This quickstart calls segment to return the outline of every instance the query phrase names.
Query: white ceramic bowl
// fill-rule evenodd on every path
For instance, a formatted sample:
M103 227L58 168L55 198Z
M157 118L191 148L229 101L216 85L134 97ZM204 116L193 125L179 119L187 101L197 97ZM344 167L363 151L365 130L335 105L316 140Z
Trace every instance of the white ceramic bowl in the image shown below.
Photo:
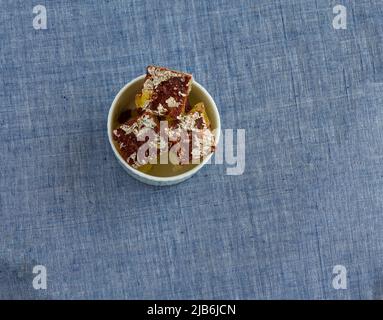
M135 95L140 92L144 81L145 75L141 75L124 86L119 92L115 98L110 108L108 116L108 122L107 126L109 141L113 151L117 159L122 166L131 176L140 181L147 184L161 186L171 185L179 183L189 178L201 169L209 160L212 156L212 153L197 165L189 170L178 175L163 177L156 176L141 172L128 165L126 161L121 156L113 140L113 131L117 125L117 119L121 112L127 109L133 109ZM204 102L206 110L212 125L212 129L215 129L215 133L216 145L219 141L221 128L219 112L214 101L208 92L198 82L193 81L192 89L190 95L190 99L192 103L200 102Z

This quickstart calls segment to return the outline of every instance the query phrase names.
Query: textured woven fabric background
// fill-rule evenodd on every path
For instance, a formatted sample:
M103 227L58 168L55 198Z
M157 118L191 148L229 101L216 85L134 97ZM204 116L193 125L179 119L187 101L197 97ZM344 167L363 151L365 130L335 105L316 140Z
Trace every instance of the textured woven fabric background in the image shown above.
M314 298L336 299L383 298L383 1L273 0L98 1L20 0L1 0L0 23L0 298L114 298L146 299L230 298L237 299ZM226 165L209 165L190 180L174 187L150 187L130 178L116 161L107 140L106 127L107 114L114 96L125 83L144 72L146 65L153 63L191 72L214 97L220 110L223 128L246 128L246 171L240 176L226 176ZM47 267L49 289L36 291L32 286L32 267L39 264ZM343 264L348 270L348 289L336 291L332 286L333 266ZM339 3L347 7L347 30L335 30L332 26L333 6ZM48 30L34 30L32 8L38 4L47 6Z

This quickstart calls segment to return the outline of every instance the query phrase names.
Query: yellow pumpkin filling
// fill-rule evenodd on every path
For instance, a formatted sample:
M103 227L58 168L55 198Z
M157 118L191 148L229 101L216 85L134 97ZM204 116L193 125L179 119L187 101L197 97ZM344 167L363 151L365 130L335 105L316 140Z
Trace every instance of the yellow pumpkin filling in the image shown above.
M152 164L148 163L150 164L141 165L143 166L138 167L138 170L144 173L146 173L150 171L152 167Z
M193 108L190 110L189 114L193 114L193 113L197 112L201 114L203 114L202 115L207 127L209 128L210 126L210 121L206 112L205 107L203 102L202 102L195 104Z
M145 108L148 103L150 100L152 95L152 91L148 90L143 90L141 94L136 94L135 99L135 104L137 108Z

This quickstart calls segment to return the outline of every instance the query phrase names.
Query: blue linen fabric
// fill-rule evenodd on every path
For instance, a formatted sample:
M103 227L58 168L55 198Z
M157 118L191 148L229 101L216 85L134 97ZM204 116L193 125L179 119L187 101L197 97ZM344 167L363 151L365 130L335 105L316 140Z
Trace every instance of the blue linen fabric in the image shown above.
M2 0L0 14L0 298L21 299L379 299L383 296L383 7L382 1L316 0L253 0L121 1ZM243 175L231 176L226 174L227 165L209 165L188 181L173 187L154 187L143 184L129 177L116 161L109 145L106 130L107 113L114 97L122 86L144 72L147 64L156 64L190 72L213 95L221 114L222 128L246 129L246 168ZM34 30L32 8L40 3L47 8L47 30ZM35 290L32 285L34 265L44 265L47 269L47 290ZM335 290L332 284L334 265L343 265L347 270L347 290ZM335 30L332 25L336 3L347 7L347 30Z

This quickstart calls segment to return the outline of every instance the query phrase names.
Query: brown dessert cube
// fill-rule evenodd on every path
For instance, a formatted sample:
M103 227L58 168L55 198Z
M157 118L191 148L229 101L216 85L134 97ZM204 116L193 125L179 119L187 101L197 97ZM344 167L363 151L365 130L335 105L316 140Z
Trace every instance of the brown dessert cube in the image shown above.
M211 129L210 121L206 113L205 108L203 103L198 103L191 109L189 113L179 115L175 123L171 125L168 131L169 145L171 161L175 164L174 162L181 164L197 163L215 150L215 137Z
M191 88L193 79L191 74L181 72L168 69L163 67L153 66L148 66L145 80L143 86L142 92L135 97L136 107L142 111L154 114L158 116L166 116L174 119L181 114L185 112L185 108Z
M155 115L148 113L144 113L127 121L123 124L113 131L113 138L119 145L120 152L122 156L132 167L137 168L147 164L151 159L142 160L143 156L140 159L139 148L150 139L153 144L153 148L157 149L157 145L159 136L159 121ZM155 156L157 156L156 152Z

